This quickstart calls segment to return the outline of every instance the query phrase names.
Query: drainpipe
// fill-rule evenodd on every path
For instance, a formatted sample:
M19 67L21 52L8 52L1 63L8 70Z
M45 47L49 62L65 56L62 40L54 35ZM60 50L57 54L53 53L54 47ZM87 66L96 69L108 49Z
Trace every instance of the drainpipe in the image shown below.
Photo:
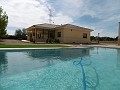
M118 34L118 45L120 45L120 21L119 23L119 27L118 31L119 29Z

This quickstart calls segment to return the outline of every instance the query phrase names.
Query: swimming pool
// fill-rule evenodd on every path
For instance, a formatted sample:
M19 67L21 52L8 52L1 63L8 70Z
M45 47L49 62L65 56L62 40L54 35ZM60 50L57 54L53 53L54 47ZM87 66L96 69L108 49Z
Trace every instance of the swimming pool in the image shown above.
M120 49L113 49L107 48L93 47L95 48L79 49L65 49L37 50L1 50L0 53L0 90L120 90Z

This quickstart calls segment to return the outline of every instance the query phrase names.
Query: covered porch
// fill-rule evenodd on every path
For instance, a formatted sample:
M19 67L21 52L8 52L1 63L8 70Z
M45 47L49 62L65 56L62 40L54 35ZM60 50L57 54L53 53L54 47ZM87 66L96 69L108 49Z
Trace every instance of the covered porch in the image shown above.
M49 28L39 27L33 26L27 29L28 33L27 39L28 41L39 42L46 42L47 39L55 39L55 29L53 28Z

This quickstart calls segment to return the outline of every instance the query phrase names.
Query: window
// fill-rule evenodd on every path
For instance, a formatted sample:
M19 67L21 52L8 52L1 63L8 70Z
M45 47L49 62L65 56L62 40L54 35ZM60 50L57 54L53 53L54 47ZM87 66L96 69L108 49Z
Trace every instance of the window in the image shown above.
M41 38L41 34L38 34L38 38Z
M87 38L87 34L85 33L83 33L83 38Z
M61 32L58 32L57 35L57 37L61 37Z

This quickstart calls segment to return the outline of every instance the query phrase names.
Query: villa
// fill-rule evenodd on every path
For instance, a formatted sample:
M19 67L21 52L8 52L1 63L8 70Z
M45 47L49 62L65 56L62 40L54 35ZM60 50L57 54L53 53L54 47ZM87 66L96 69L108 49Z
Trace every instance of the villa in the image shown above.
M94 30L90 29L74 25L70 24L58 25L50 24L44 23L46 24L40 24L34 25L30 27L27 28L28 35L27 38L28 41L42 42L46 42L47 39L59 39L60 41L60 43L90 43L90 32Z

